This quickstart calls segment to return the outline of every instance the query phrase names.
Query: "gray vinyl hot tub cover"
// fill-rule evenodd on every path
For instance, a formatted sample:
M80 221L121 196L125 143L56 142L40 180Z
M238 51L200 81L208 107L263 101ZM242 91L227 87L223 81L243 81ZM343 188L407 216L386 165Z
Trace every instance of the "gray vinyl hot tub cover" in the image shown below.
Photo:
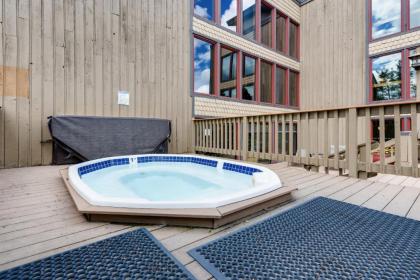
M159 153L167 153L167 147L171 132L171 124L169 120L160 119L113 117L70 116L54 116L49 118L49 127L53 140L53 163L58 164L73 163L77 161L91 160L105 157L134 154Z

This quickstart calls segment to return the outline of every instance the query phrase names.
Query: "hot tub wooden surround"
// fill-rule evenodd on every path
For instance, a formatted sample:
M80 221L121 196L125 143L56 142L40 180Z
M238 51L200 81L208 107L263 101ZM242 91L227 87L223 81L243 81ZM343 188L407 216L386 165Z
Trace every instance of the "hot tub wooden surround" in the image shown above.
M219 207L211 208L129 208L118 207L96 206L91 204L83 198L75 191L68 178L68 169L63 169L60 172L67 188L79 212L84 214L89 221L104 222L150 224L203 227L208 228L216 228L226 224L253 214L268 208L283 204L291 200L291 192L297 188L285 186L271 192L252 198Z

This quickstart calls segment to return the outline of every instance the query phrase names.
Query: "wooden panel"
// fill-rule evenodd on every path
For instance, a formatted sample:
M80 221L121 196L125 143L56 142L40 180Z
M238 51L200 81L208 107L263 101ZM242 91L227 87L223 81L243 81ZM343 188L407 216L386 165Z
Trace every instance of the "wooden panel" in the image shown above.
M366 73L366 51L365 0L356 0L352 1L344 0L333 1L329 0L317 0L304 5L301 10L301 109L319 109L350 105L360 105L365 103L366 93L365 89Z
M192 152L191 142L192 129L191 125L192 109L191 98L188 93L190 89L191 16L190 1L154 0L141 1L129 0L43 0L1 0L0 53L0 107L0 168L45 164L51 163L51 149L50 136L47 125L47 117L51 115L75 114L80 115L130 116L167 118L172 121L172 137L170 153ZM117 90L129 90L131 103L128 107L117 104Z

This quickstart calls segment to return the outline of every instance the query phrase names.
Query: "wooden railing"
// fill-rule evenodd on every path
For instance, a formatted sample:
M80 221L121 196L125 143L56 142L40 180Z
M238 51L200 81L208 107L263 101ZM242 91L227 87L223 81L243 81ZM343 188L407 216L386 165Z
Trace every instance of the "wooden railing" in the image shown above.
M406 102L404 103L380 104L323 110L303 111L251 116L208 119L194 119L194 148L197 153L205 153L233 157L245 160L260 160L285 161L315 169L322 166L327 170L336 169L348 174L353 177L364 177L370 173L381 173L396 174L419 177L418 127L418 114L420 107L420 102ZM401 132L401 119L409 120L404 122L406 131ZM407 131L407 123L411 124Z

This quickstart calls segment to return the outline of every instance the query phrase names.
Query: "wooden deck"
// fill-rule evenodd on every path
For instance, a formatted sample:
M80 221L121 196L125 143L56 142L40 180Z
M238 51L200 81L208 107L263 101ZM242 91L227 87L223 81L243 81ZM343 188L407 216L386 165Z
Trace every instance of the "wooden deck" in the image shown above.
M135 229L135 226L87 222L84 217L77 212L59 174L60 167L49 166L4 170L0 170L0 271L9 268L99 240ZM232 231L270 216L316 196L323 196L415 219L420 220L420 184L418 180L409 177L385 175L365 180L308 172L301 168L287 167L284 162L267 166L276 171L286 185L299 187L293 195L295 201L279 208L268 210L247 220L232 224L213 230L197 228L158 226L146 226L150 231L199 279L212 279L210 275L187 254L188 250Z

